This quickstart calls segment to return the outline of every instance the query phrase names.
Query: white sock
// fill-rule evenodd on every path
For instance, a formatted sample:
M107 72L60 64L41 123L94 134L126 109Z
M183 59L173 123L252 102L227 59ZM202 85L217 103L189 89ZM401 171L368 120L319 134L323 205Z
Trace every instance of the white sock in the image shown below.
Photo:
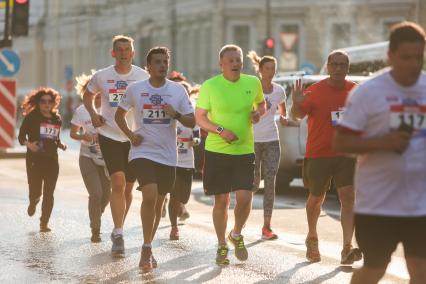
M152 245L150 244L146 244L144 243L142 247L151 248L152 248Z
M236 239L240 237L241 235L242 234L237 234L233 232L235 231L232 231L231 234L232 238Z
M114 234L112 235L123 235L123 229L121 228L114 228L112 233Z

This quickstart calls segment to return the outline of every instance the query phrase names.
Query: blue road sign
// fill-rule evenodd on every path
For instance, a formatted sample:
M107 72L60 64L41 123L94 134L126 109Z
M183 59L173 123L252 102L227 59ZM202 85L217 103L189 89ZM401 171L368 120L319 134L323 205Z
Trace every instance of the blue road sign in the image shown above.
M19 71L21 62L19 57L14 51L7 49L2 49L0 52L0 76L7 77L11 77L13 76Z
M317 68L313 64L309 63L304 63L302 64L301 64L299 69L306 72L305 73L305 74L310 75L315 74Z

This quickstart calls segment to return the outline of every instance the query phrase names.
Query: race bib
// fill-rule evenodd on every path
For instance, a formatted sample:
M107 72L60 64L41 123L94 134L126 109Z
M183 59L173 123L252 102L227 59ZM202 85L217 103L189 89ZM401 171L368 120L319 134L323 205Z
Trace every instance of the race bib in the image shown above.
M57 139L59 135L60 127L61 126L47 123L41 123L40 126L40 138L43 139L51 139L55 140Z
M331 120L332 126L337 126L338 122L338 121L342 116L344 112L344 108L339 109L341 110L336 111L332 111L331 114Z
M393 105L390 108L390 129L395 130L399 128L401 124L406 124L410 126L414 129L414 136L426 136L426 123L425 119L426 113L426 106L419 105L417 106Z
M144 103L142 113L143 111L143 120L144 124L162 124L166 125L170 124L170 120L171 120L170 116L165 113L164 108L164 104L155 105L149 104L145 104Z
M125 92L125 89L110 89L109 92L109 105L112 107L118 107L118 105L120 102Z
M184 138L178 137L177 140L177 144L178 154L184 154L188 153L189 146L192 139L190 138Z

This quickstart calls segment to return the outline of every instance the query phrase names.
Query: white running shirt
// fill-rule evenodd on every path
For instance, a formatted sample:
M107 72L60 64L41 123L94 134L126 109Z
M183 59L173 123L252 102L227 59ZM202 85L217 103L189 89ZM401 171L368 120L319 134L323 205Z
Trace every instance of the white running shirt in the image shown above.
M356 190L355 213L362 214L408 217L421 216L426 216L426 74L422 73L414 86L404 87L395 82L395 81L388 71L368 81L356 88L348 98L346 109L339 123L343 127L360 132L363 137L374 137L383 135L397 128L402 120L416 128L408 148L401 154L384 151L372 152L358 156L354 185Z
M82 103L75 111L72 118L71 123L72 124L79 127L83 129L83 133L88 133L95 134L96 130L93 126L91 120L90 114L89 113L83 104ZM84 140L81 140L80 153L81 156L89 157L90 158L91 157L89 153L90 152L89 147L90 143Z
M253 125L254 133L254 142L268 142L275 141L279 140L278 129L275 120L275 115L277 111L278 107L281 103L285 102L286 97L285 90L279 85L275 83L272 83L273 87L272 93L268 94L264 94L267 110L265 114L261 118L259 122Z
M193 113L194 109L184 88L178 83L168 80L162 87L158 88L153 87L147 79L133 84L128 88L119 105L119 107L127 111L133 109L133 114L136 127L135 132L143 137L142 145L136 146L132 145L129 154L129 161L139 158L145 158L161 164L177 167L177 149L176 120L172 118L163 111L165 104L171 105L175 110L184 115Z
M91 93L102 93L100 115L106 120L105 124L100 127L96 128L99 134L117 141L124 142L129 140L121 130L120 130L115 121L115 115L116 109L127 87L134 82L147 79L149 76L147 72L141 68L133 65L131 71L127 74L120 74L116 72L115 67L112 65L104 69L99 70L94 74L87 87ZM129 126L133 129L133 122L130 115L127 120Z

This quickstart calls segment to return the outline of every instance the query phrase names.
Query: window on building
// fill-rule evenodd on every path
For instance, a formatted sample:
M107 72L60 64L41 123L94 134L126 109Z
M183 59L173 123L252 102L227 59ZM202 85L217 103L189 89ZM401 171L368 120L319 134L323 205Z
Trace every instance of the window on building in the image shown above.
M382 24L382 37L385 41L386 40L389 38L390 30L391 27L396 24L399 23L405 19L400 18L402 19L388 19L383 21Z
M332 49L342 48L350 46L351 42L351 34L350 36L351 29L350 24L346 23L334 23L332 26L331 31L332 45Z

